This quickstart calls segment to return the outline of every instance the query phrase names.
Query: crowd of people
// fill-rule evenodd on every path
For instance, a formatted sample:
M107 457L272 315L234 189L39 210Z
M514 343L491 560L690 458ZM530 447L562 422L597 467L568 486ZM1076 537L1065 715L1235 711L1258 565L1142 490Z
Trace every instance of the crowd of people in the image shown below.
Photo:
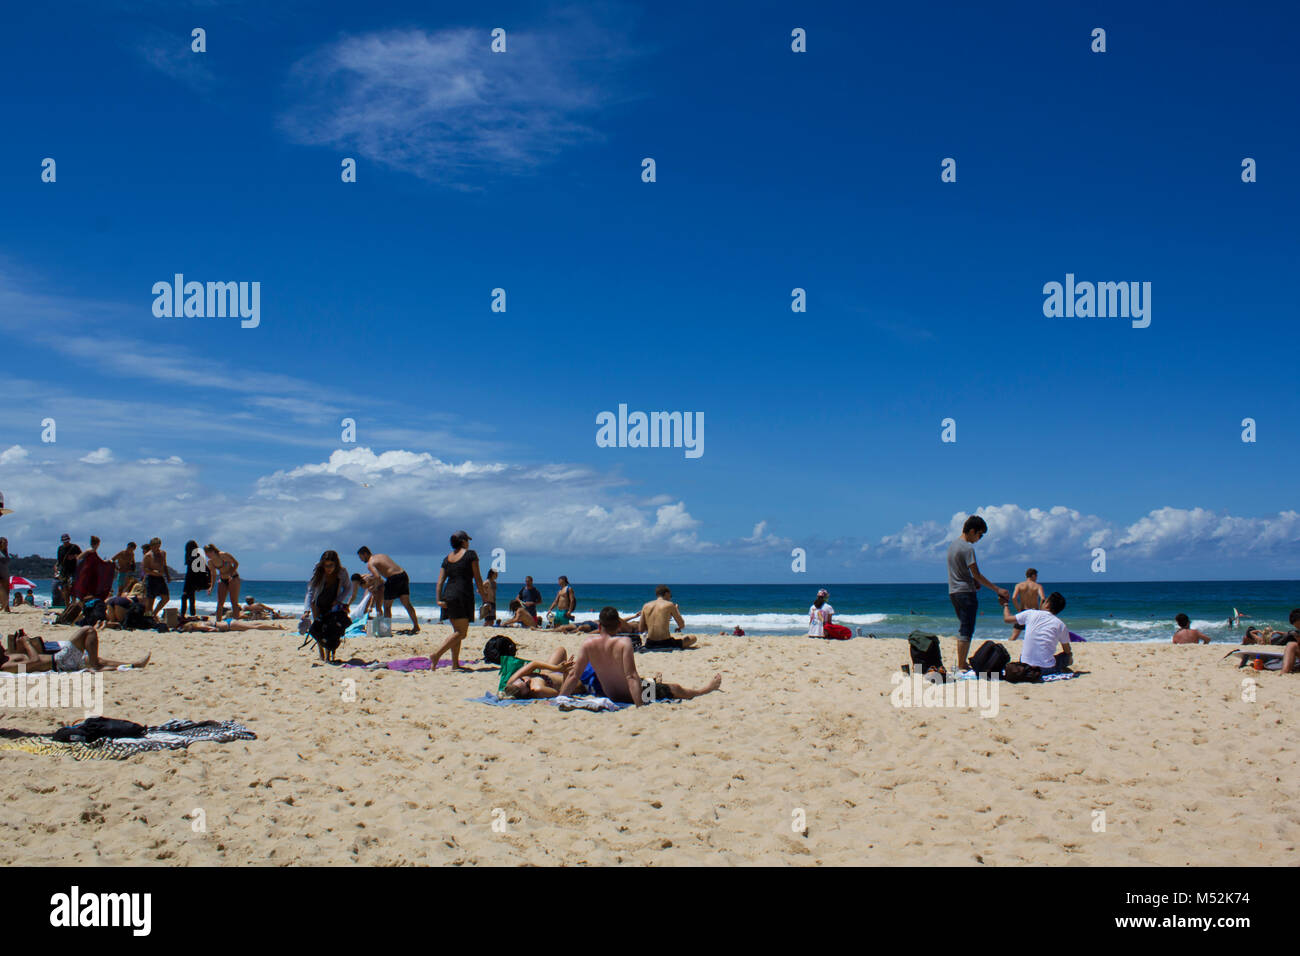
M441 619L452 631L429 655L434 668L447 655L453 669L462 669L461 650L478 603L478 616L487 627L549 628L561 634L587 633L607 643L593 644L587 658L568 659L559 650L546 662L531 662L506 684L517 692L562 693L578 660L604 668L608 678L616 656L607 642L626 638L631 649L686 649L697 645L695 636L681 634L686 624L668 586L657 587L655 597L626 619L607 607L595 621L576 622L577 594L566 575L558 576L555 596L543 613L541 592L530 575L508 605L510 617L498 617L498 571L491 568L484 577L469 534L462 530L452 534L434 588ZM170 625L179 630L208 632L275 628L273 624L242 621L273 621L283 615L247 594L240 604L239 559L212 543L186 542L184 577L171 570L161 540L155 536L143 547L138 564L133 540L107 560L112 570L112 594L105 599L104 625L113 627L155 624L172 600L171 584L181 577L180 608ZM1046 595L1035 568L1026 568L1025 579L1008 592L981 573L973 547L989 532L985 519L972 514L947 550L948 593L957 620L957 670L970 671L969 655L978 616L978 591L984 587L996 594L1013 642L1023 638L1019 661L1048 675L1068 671L1072 662L1071 635L1060 617L1067 601L1059 591ZM409 573L390 555L362 546L355 551L365 573L349 574L336 551L323 552L308 581L299 630L308 635L332 614L349 623L372 615L390 620L394 603L400 603L411 620L407 635L420 634L420 621L411 600ZM92 535L85 551L64 534L56 556L55 605L67 602L82 580L88 562L99 562L100 538ZM1296 671L1300 630L1299 608L1291 614L1292 631L1283 632L1264 627L1247 627L1243 643L1283 646L1283 671ZM854 635L850 628L835 623L828 590L820 589L809 609L808 637L846 640ZM1176 617L1175 644L1211 643L1181 612ZM197 615L196 594L217 595L213 622ZM0 537L0 570L8 571L8 542ZM4 608L8 610L8 574L3 574ZM705 694L669 685L667 693ZM1246 616L1234 610L1232 624ZM29 588L26 602L35 603Z

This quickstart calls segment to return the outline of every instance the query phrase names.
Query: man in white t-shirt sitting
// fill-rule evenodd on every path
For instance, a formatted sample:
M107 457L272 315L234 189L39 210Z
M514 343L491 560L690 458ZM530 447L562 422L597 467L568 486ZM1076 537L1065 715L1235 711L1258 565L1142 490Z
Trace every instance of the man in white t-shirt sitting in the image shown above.
M1044 609L1030 609L1012 615L1008 603L1003 599L1003 616L1006 623L1017 625L1025 629L1020 662L1030 666L1039 667L1044 675L1066 671L1072 662L1069 632L1066 625L1057 617L1067 604L1065 598L1058 592L1053 592L1046 600ZM1058 654L1055 647L1059 644L1063 650Z

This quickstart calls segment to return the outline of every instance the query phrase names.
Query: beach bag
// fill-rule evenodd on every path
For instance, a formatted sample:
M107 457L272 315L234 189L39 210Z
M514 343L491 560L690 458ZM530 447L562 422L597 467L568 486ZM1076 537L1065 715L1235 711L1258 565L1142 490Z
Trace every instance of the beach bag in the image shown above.
M104 602L99 600L91 600L83 606L84 612L81 618L77 621L77 625L82 627L89 626L93 626L97 623L106 620L106 612Z
M144 726L128 721L98 716L85 719L81 724L61 727L53 734L54 741L66 743L83 742L89 743L104 738L139 738L145 736L146 730Z
M985 641L969 659L969 663L974 672L986 674L1001 673L1010 661L1010 654L1004 646L994 641Z
M824 632L826 638L838 640L848 640L854 635L850 628L840 625L832 623L824 624Z
M483 652L483 660L490 664L500 664L502 658L515 656L517 649L515 642L505 635L496 635L486 642Z
M940 644L937 635L914 630L908 636L911 663L915 665L920 665L922 673L927 672L932 668L943 669Z
M57 617L55 623L61 625L67 625L71 624L79 618L83 613L84 607L81 601L73 599L67 606Z
M1004 668L1003 680L1009 683L1036 682L1041 682L1042 678L1041 668L1019 662L1008 662Z
M154 623L148 615L144 606L137 601L133 601L126 612L121 626L125 629L150 629Z
M372 637L388 637L392 636L392 617L378 616L367 620L366 629L367 636Z

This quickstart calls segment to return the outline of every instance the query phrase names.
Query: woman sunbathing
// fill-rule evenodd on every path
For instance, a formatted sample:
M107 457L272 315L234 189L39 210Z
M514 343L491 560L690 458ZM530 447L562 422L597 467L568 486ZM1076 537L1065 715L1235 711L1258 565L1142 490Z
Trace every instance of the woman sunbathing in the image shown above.
M0 670L11 673L51 671L66 672L115 669L124 665L139 668L145 667L151 658L149 654L134 662L115 661L99 656L98 632L94 627L86 626L78 629L69 641L59 643L61 648L53 654L44 654L44 643L39 637L33 638L20 633L9 638L10 647Z
M573 660L569 658L564 648L558 648L547 662L528 661L512 675L501 691L500 696L515 699L540 699L556 697L564 678L573 667Z
M220 621L210 624L199 621L193 621L183 625L178 629L184 632L221 632L259 630L281 630L283 629L271 623L262 623L256 624L243 621Z

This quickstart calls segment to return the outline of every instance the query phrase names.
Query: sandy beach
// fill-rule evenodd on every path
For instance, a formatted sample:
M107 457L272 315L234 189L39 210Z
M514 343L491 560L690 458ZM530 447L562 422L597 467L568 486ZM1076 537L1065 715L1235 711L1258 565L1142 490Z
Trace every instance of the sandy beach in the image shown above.
M701 637L701 649L637 656L639 671L698 687L720 670L724 689L699 699L601 714L561 711L547 703L495 708L466 700L496 689L497 668L478 664L474 673L371 671L320 665L292 631L181 635L107 631L103 652L118 659L154 652L147 670L105 673L104 714L151 725L170 718L239 720L259 739L102 761L0 751L7 782L0 854L4 865L623 864L648 865L853 864L1294 865L1300 840L1299 746L1290 730L1300 718L1300 677L1240 670L1221 659L1229 647L1090 643L1076 647L1077 680L1043 685L999 685L997 715L982 718L978 707L895 707L891 679L908 656L903 640ZM384 660L427 654L448 629L428 626L420 636L345 641L339 656ZM82 718L80 710L0 709L3 729L44 733ZM523 657L542 658L560 643L575 651L582 637L512 631ZM38 610L5 616L3 628L64 640L73 628L41 625ZM477 658L490 630L471 628L465 659ZM1254 682L1254 701L1243 700L1243 678ZM946 639L944 660L955 661L954 641Z

